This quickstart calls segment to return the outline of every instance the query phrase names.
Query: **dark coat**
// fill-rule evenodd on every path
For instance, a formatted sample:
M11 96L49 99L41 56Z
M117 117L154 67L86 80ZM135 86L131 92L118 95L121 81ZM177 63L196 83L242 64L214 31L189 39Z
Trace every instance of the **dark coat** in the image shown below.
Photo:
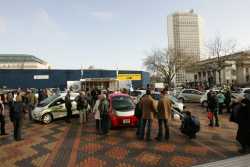
M65 97L65 106L67 109L71 109L72 107L71 98L70 100L70 95L67 94Z
M246 99L245 99L241 102L246 104L244 105L242 105L237 115L237 121L239 126L238 127L237 135L236 139L242 144L249 145L250 147L250 101Z
M25 108L24 104L21 102L14 102L11 107L12 107L10 110L10 114L12 118L11 119L11 120L18 119L22 119L24 118Z

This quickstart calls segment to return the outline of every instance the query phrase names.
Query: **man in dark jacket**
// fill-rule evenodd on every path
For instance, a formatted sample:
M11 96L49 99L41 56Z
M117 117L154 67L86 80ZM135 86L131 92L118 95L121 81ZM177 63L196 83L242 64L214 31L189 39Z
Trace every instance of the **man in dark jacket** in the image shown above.
M12 106L11 105L10 113L11 111L10 115L13 117L11 118L14 128L14 139L17 141L22 140L21 135L21 128L24 117L25 109L23 102L18 100L19 101L14 102Z
M70 91L68 91L65 97L65 105L67 112L66 122L70 123L71 122L72 110L72 105L70 97Z
M237 118L237 122L239 126L238 127L237 135L236 139L238 140L241 145L242 148L238 151L241 153L246 153L247 151L247 149L250 145L250 99L246 98L241 101L241 106L239 110L238 109Z
M219 123L218 112L218 100L217 96L215 92L211 92L211 96L209 97L208 104L209 111L211 112L213 116L211 120L210 119L210 123L209 126L213 127L214 125L214 117L215 119L215 126L218 127L219 127Z
M141 102L141 98L137 104L136 103L135 111L135 115L138 121L137 125L137 129L136 133L137 137L140 137L140 135L142 124L142 115ZM144 97L143 95L142 99Z
M231 93L229 89L227 89L225 95L225 103L227 110L228 113L230 113L230 109L231 97Z
M1 99L1 95L0 98L0 122L1 126L0 124L1 128L1 135L7 135L7 133L5 133L5 111L3 101Z

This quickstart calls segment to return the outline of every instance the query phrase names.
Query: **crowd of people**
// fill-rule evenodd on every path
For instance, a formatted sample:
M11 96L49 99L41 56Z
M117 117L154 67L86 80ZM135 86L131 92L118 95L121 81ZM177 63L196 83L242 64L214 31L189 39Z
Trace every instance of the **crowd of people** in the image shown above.
M4 95L5 96L0 96L0 117L1 135L8 135L8 133L6 133L5 127L5 123L6 115L7 115L6 111L10 111L9 112L10 121L12 122L14 131L14 140L18 141L22 139L22 135L21 131L24 119L25 119L26 115L28 115L28 119L32 122L32 111L39 102L50 96L54 94L47 89L41 90L40 91L40 92L36 98L35 92L30 89L19 89L16 91L10 92Z
M136 134L139 140L143 140L152 141L152 125L156 118L158 125L158 133L155 137L156 141L169 140L170 137L169 124L173 116L172 109L172 103L168 95L168 91L166 88L161 91L160 99L157 104L151 96L151 90L147 88L146 94L142 96L137 104L135 104L135 115L138 120ZM250 96L241 99L231 107L231 93L229 89L214 92L211 88L207 95L207 100L208 104L207 109L208 112L209 126L214 127L220 127L220 122L219 115L223 114L224 108L230 115L230 120L238 124L237 140L238 140L242 147L239 152L246 153L250 145ZM29 89L25 90L18 89L16 93L9 93L3 101L0 96L0 117L1 135L7 135L5 128L5 119L6 113L5 107L9 110L10 121L12 122L14 131L14 139L17 141L22 140L21 129L26 114L30 121L32 121L32 117L31 112L39 102L56 93L51 92L47 89L39 90L37 97L33 91ZM111 126L108 113L109 111L109 102L108 98L111 92L109 90L101 91L97 89L78 92L79 94L75 99L79 113L79 123L83 126L88 120L88 114L92 111L96 124L96 130L98 134L104 135L108 133ZM192 139L196 138L196 134L199 130L197 119L188 111L183 112L183 122L181 126L181 132L183 133ZM72 104L71 91L68 89L65 99L65 106L67 114L65 121L69 123L71 122L72 114ZM122 93L127 93L129 92L123 89ZM197 124L197 126L193 125L191 124Z
M250 147L250 95L246 93L245 97L238 97L238 100L233 103L231 103L231 95L230 90L222 91L220 91L217 93L211 89L208 93L207 95L208 107L207 105L208 116L209 122L210 120L209 126L213 127L214 126L218 127L220 126L220 122L219 115L224 113L223 112L224 106L225 106L227 113L230 113L230 118L229 120L238 124L238 128L236 140L240 143L241 147L242 148L238 151L241 153L245 153L247 152L249 147Z

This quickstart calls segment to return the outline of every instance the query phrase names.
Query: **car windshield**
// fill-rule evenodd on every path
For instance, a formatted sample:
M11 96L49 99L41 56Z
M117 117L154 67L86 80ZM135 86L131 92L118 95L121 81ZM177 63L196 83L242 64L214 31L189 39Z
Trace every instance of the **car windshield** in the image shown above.
M116 96L112 98L112 108L119 111L127 111L133 109L134 107L133 103L130 97L124 96Z
M179 102L178 99L173 96L169 96L172 102L173 100L174 103L178 103Z
M58 95L55 95L51 96L41 101L37 106L39 107L43 107L47 105L52 102L52 101L58 97L60 96Z

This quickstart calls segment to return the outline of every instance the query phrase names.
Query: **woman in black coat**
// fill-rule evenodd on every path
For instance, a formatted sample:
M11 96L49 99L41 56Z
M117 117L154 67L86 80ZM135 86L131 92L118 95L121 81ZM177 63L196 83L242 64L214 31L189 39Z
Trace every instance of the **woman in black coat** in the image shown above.
M238 109L237 118L238 128L236 140L237 139L241 145L242 148L238 151L241 153L246 153L247 151L247 149L250 145L250 100L247 98L246 98L241 101L241 106L239 110Z

